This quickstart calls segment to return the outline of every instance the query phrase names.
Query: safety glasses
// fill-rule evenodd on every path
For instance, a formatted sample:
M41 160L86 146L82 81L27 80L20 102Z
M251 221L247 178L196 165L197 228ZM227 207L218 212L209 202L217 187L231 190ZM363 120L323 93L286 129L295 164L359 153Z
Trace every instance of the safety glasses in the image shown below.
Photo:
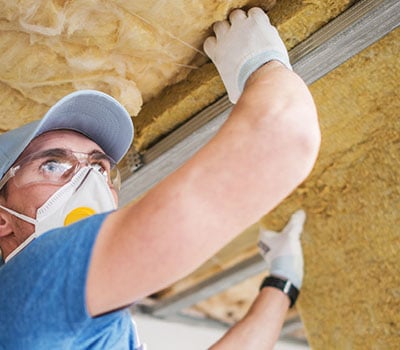
M109 186L119 192L121 184L120 174L115 162L108 156L102 152L96 151L89 153L77 152L61 148L57 148L36 152L31 154L18 161L13 167L11 167L0 181L0 191L12 177L16 186L20 187L36 183L62 185L68 182L77 172L82 167L87 166L92 168L102 174L108 182Z

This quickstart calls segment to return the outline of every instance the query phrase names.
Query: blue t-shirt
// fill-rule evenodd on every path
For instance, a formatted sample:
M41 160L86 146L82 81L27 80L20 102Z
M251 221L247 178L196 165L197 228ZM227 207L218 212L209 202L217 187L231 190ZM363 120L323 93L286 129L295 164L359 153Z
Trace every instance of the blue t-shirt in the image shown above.
M17 349L25 350L68 349L135 349L135 333L129 310L124 309L93 318L88 314L85 301L85 288L88 269L93 246L100 228L107 214L96 215L72 225L50 231L33 240L30 244L0 268L0 349L8 350Z

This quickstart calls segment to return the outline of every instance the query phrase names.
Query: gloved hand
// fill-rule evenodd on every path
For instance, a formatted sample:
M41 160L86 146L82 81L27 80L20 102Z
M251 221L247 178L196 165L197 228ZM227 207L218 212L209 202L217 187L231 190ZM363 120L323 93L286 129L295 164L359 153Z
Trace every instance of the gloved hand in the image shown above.
M236 103L240 96L247 80L251 74L264 64L272 60L278 60L291 70L288 53L275 27L271 25L269 19L262 9L255 7L248 11L247 15L243 10L235 10L229 15L230 25L227 20L214 23L213 27L216 37L213 36L206 39L204 43L204 50L211 59L217 68L223 81L231 102Z
M273 231L265 230L260 227L260 235L258 245L261 254L266 261L271 275L283 277L291 281L292 284L299 289L301 288L303 277L303 264L304 266L300 236L303 230L303 226L306 218L306 213L302 210L297 210L291 217L288 223L280 233Z

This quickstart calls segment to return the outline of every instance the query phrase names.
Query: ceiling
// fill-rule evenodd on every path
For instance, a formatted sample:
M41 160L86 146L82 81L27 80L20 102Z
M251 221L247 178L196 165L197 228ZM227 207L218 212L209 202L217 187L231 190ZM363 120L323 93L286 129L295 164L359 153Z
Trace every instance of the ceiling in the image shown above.
M128 1L20 1L0 0L0 133L41 117L54 102L67 93L81 88L96 88L111 94L122 102L134 118L135 142L121 165L124 176L123 203L135 200L211 137L223 121L230 107L222 84L214 67L202 52L202 42L211 32L211 23L225 18L232 8L257 5L267 10L289 50L294 69L309 84L319 112L322 134L322 144L319 159L309 178L274 211L262 218L191 275L143 303L143 310L156 316L195 322L206 322L210 325L229 324L242 317L255 295L264 272L255 248L258 224L280 231L294 210L303 207L308 215L302 240L305 257L305 279L297 309L288 315L287 334L294 339L307 340L313 348L364 348L390 349L399 344L400 320L398 309L400 297L400 242L399 238L400 214L400 147L399 90L400 72L397 61L400 53L399 11L396 1L304 0L251 1ZM300 314L301 324L293 327ZM366 37L366 47L358 46Z

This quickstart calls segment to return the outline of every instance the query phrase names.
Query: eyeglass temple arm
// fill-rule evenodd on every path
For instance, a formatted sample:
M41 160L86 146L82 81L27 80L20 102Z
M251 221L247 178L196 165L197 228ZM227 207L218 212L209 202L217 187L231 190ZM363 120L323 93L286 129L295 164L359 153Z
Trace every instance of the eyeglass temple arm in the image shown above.
M13 167L9 169L5 175L0 181L0 191L4 186L11 178L15 176L16 171L20 168L19 164L18 166Z

